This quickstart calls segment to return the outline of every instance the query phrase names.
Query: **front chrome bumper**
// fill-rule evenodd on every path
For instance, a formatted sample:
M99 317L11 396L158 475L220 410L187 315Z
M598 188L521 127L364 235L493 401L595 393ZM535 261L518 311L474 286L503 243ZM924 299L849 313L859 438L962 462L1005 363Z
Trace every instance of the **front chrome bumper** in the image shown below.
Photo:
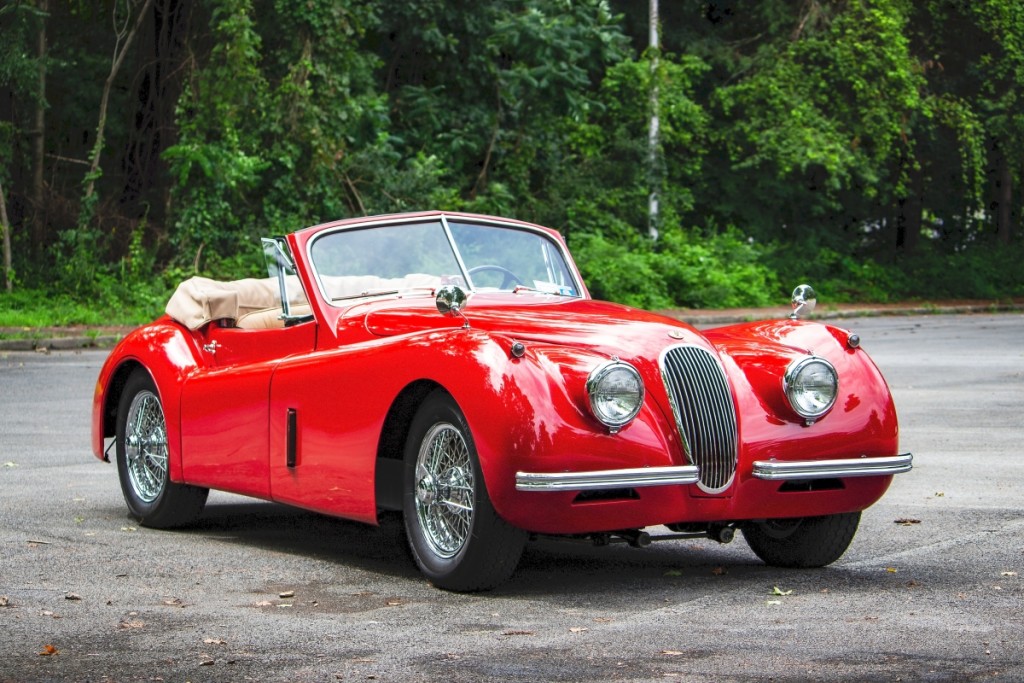
M699 471L696 465L577 472L538 473L516 472L515 486L518 491L581 491L671 485L685 485L699 483ZM894 475L912 470L912 454L907 453L894 456L806 461L754 461L753 476L758 479L774 481L823 479Z
M811 461L754 461L753 466L753 476L758 479L774 481L785 480L805 480L891 475L911 471L913 456L909 453L885 457L868 457Z
M580 472L537 473L516 472L516 490L527 491L602 490L624 488L634 488L650 486L696 484L699 480L699 471L695 465L681 466L637 468Z

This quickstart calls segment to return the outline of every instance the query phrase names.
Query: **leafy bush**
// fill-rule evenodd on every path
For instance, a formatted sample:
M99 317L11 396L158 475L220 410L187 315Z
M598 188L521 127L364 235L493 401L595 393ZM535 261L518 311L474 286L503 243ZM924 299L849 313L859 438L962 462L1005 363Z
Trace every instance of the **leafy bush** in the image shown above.
M581 234L574 239L574 250L577 263L594 297L648 309L662 309L676 307L711 308L763 306L777 301L780 290L775 274L763 264L763 250L755 244L743 240L735 230L729 229L703 238L678 230L669 232L652 248L637 236L631 248L624 248L599 234Z

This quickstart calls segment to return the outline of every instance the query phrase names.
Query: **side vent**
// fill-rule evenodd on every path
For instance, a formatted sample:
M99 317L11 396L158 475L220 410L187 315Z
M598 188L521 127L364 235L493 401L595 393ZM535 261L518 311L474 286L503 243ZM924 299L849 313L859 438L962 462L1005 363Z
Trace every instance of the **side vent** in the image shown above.
M286 463L288 468L295 468L297 460L297 410L290 407L287 411L286 428Z

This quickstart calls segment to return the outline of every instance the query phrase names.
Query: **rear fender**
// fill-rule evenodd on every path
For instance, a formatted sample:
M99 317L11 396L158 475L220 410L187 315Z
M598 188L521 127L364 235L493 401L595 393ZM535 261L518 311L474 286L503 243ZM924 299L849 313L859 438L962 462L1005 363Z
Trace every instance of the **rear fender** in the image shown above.
M114 348L101 369L94 393L92 419L92 449L96 457L106 461L104 440L115 435L118 407L123 389L129 375L140 368L149 374L157 388L168 429L169 474L172 481L182 481L180 429L180 401L182 384L197 366L198 349L193 338L179 325L165 317L156 322L131 332Z

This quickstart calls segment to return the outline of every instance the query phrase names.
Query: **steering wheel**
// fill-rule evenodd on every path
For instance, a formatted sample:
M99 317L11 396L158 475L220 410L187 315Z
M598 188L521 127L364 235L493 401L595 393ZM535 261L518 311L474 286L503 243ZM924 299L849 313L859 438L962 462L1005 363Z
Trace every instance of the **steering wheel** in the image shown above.
M468 270L470 276L483 272L495 272L503 275L503 279L498 289L510 289L512 285L524 285L525 283L513 272L502 266L494 264L486 264L473 267Z

